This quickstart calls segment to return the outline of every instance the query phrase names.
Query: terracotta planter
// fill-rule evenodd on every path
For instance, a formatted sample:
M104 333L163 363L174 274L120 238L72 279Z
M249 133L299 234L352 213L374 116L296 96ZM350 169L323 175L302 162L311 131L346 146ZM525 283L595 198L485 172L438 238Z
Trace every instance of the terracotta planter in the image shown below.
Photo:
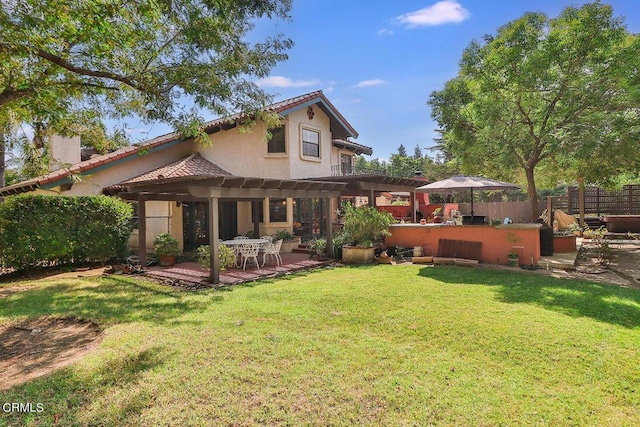
M171 256L165 255L166 256L161 256L159 260L159 264L166 267L174 265L176 261L176 257L172 255Z
M553 253L570 253L576 251L576 238L575 234L570 236L553 236Z
M346 246L342 246L342 261L347 264L364 264L373 262L375 253L373 247L364 247Z

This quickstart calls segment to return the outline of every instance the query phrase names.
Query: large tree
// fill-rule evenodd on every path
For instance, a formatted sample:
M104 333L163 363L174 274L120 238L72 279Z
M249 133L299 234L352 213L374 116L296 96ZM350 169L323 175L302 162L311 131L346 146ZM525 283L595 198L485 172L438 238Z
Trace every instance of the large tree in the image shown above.
M536 180L538 171L554 171L554 176L574 180L588 173L588 178L593 181L604 180L613 174L636 168L640 157L639 128L640 39L627 31L621 18L614 17L611 7L598 2L578 7L567 7L557 18L551 19L541 13L528 13L498 29L495 35L487 35L482 42L474 41L464 51L458 76L446 83L444 89L432 93L429 100L433 117L440 127L442 149L457 160L465 172L481 173L504 179L522 179L526 184L533 216L539 213Z
M201 122L198 113L203 108L221 116L233 111L257 111L270 98L250 80L266 76L278 61L285 59L291 41L278 34L255 43L247 42L256 19L265 18L287 19L292 0L13 0L0 2L0 135L12 121L32 120L36 117L47 117L52 124L74 112L91 110L101 117L119 118L136 115L147 121L163 121L188 134L197 135ZM0 172L0 187L4 177ZM0 164L3 149L0 145Z

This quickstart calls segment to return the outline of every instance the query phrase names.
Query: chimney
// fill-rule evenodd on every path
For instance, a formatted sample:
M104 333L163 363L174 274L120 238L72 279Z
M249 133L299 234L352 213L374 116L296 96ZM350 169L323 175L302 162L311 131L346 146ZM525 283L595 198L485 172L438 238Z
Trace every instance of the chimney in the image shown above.
M80 136L74 136L69 138L58 135L53 135L50 140L50 153L49 170L54 171L81 162L81 145Z

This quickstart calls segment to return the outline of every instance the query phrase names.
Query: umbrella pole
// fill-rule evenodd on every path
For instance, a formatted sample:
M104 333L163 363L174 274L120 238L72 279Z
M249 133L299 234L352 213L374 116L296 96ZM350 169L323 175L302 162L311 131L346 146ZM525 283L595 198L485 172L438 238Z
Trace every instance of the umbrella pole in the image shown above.
M473 205L474 201L473 198L473 187L470 188L471 196L471 212L472 222L473 224L474 218L474 212Z

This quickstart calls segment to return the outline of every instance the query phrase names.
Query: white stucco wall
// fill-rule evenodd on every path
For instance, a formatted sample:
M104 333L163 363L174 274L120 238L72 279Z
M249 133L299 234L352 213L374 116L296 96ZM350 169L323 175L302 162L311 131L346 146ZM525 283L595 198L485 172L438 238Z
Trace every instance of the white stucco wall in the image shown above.
M71 189L62 193L65 195L86 195L101 194L103 188L133 177L166 164L180 159L188 155L192 150L192 142L186 142L156 152L130 157L125 161L120 162L95 172L90 175L82 175L78 177L79 181L74 183Z
M313 119L309 119L305 108L292 112L284 118L286 154L267 154L267 143L265 139L266 126L260 121L247 133L242 133L238 127L225 131L216 132L210 136L212 143L210 147L194 146L192 150L200 152L207 159L221 166L233 174L242 176L281 179L303 179L313 177L330 176L332 160L332 142L329 119L319 107L313 106L314 114ZM302 155L302 148L301 144L303 128L320 132L320 158L315 158Z

